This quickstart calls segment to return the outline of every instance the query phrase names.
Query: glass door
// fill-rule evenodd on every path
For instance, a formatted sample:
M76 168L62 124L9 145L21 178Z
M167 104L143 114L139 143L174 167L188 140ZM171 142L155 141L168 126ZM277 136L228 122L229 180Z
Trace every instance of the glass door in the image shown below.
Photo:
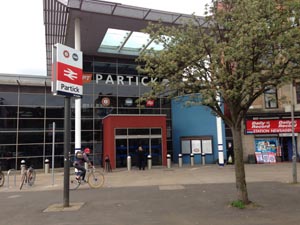
M116 139L116 166L117 168L122 167L126 167L127 165L127 139Z
M133 138L128 140L129 142L129 154L131 157L132 162L132 166L136 166L137 164L137 156L136 152L138 148L139 145L141 145L145 151L145 156L146 158L149 153L149 139L147 138Z
M155 138L151 139L151 151L152 161L152 165L162 165L162 145L161 141L162 142L161 138Z

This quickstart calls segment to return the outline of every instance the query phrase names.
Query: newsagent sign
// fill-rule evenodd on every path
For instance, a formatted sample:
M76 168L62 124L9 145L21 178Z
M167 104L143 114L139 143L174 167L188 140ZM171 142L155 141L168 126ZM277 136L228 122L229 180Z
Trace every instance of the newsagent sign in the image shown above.
M260 134L279 133L292 133L292 122L293 121L284 119L282 120L247 120L246 123L246 134ZM294 132L300 133L300 119L295 119L294 122Z
M81 97L83 94L83 89L82 84L83 86L82 75L82 52L58 43L53 46L52 69L52 93L55 94L68 96Z

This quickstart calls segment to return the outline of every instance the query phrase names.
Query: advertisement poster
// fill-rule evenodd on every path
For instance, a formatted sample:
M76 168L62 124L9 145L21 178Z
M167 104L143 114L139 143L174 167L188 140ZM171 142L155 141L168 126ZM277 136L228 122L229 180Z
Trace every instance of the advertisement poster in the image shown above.
M278 143L277 144L277 139L256 139L255 142L255 154L257 163L276 163L276 154Z

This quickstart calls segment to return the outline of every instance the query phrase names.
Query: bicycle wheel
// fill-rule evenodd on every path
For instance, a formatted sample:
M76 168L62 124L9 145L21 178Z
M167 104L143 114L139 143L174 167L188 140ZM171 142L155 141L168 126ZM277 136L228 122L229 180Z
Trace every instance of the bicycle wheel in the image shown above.
M24 172L21 177L21 182L19 188L21 190L24 184L26 177L26 172Z
M0 187L2 187L4 183L5 179L5 177L3 173L3 172L0 171Z
M88 174L88 179L87 181L90 187L93 188L100 188L104 183L104 179L105 179L103 174L101 172L97 171L93 172L92 172Z
M80 181L79 182L76 178L76 175L71 175L69 179L69 189L72 190L76 190L80 185L81 184Z
M28 171L27 174L27 178L28 178L27 182L29 186L33 186L34 183L36 178L36 174L35 170L32 169Z

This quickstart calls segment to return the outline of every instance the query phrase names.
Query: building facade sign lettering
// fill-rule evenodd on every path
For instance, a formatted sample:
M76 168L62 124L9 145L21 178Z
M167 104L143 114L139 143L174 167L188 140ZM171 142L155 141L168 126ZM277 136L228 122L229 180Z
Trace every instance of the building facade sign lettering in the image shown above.
M293 121L284 119L282 120L247 120L246 123L246 134L260 134L279 133L291 133L292 131L292 122ZM295 119L294 122L294 132L300 132L300 119Z
M100 74L96 74L95 78L97 84L102 81L104 81L106 85L127 85L131 86L132 85L139 86L137 85L142 84L143 86L147 86L150 84L148 83L156 82L157 78L141 77L129 75L121 76L123 75L112 75L110 74L106 75Z

